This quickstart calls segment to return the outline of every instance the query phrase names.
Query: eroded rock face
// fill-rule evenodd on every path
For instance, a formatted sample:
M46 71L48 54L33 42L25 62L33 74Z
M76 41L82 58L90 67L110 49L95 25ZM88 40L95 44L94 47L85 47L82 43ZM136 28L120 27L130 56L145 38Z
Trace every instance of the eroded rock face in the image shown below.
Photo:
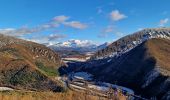
M57 54L53 51L45 47L44 48L40 47L38 47L34 46L36 47L32 47L28 48L31 49L32 53L36 54L38 58L40 56L47 57L48 59L49 60L50 60L56 63L61 60L58 54ZM60 61L60 63L61 63L61 62Z

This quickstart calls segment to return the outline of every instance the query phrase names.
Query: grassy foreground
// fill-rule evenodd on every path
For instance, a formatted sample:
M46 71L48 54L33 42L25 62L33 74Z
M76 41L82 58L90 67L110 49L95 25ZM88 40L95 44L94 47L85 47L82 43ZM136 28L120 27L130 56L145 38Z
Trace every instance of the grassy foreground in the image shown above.
M71 91L70 90L64 93L60 93L48 92L15 92L17 91L10 92L8 91L4 92L0 92L0 100L108 100L104 98L100 98L96 96L86 95L84 93ZM126 99L122 96L119 100L124 100Z
M0 100L85 100L85 98L84 94L82 93L78 93L71 91L69 91L65 93L61 93L47 92L11 92L5 91L7 92L0 92ZM86 100L98 100L98 98L93 96L87 96L87 99Z

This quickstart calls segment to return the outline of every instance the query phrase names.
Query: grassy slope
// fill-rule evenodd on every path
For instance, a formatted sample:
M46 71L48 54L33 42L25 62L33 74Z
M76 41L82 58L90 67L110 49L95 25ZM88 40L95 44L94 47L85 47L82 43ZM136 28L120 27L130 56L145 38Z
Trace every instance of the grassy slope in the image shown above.
M166 70L170 71L170 62L169 64L170 60L170 40L162 39L153 39L151 40L146 43L146 47L148 47L149 54L151 54L157 61L157 65L161 66L161 68Z
M30 50L27 46L17 44L13 44L11 45L10 45L0 48L0 85L3 86L11 86L15 88L21 89L42 90L54 90L58 89L58 87L59 83L53 81L50 79L57 76L55 75L58 75L57 71L58 61L56 64L54 61L48 60L48 58L44 56L38 55L38 53L35 53ZM43 49L42 47L39 48Z

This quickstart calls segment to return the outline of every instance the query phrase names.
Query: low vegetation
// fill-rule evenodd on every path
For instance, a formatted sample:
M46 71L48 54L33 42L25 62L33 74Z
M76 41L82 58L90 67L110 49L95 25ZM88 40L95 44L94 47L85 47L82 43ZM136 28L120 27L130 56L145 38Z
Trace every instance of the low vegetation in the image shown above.
M62 93L46 92L17 92L13 91L15 92L11 92L5 91L7 92L0 92L0 100L109 100L107 99L102 97L87 95L83 93L79 92L69 91ZM124 96L121 96L119 100L126 100Z
M42 62L35 62L36 66L47 75L50 76L58 76L59 74L58 70L52 67L45 66Z

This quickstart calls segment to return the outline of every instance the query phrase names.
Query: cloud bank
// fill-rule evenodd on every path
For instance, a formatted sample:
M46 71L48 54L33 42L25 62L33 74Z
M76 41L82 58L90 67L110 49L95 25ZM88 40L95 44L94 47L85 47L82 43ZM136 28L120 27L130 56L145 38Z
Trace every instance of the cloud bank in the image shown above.
M76 29L85 29L89 26L85 24L78 21L70 21L70 17L69 16L61 15L59 16L54 17L51 21L50 21L46 23L39 25L36 26L31 28L27 27L23 26L25 27L16 28L18 29L14 28L8 28L0 29L0 34L8 35L12 36L19 37L23 36L27 34L39 33L50 29L54 29L59 27L61 25L65 25L63 26L68 27Z

